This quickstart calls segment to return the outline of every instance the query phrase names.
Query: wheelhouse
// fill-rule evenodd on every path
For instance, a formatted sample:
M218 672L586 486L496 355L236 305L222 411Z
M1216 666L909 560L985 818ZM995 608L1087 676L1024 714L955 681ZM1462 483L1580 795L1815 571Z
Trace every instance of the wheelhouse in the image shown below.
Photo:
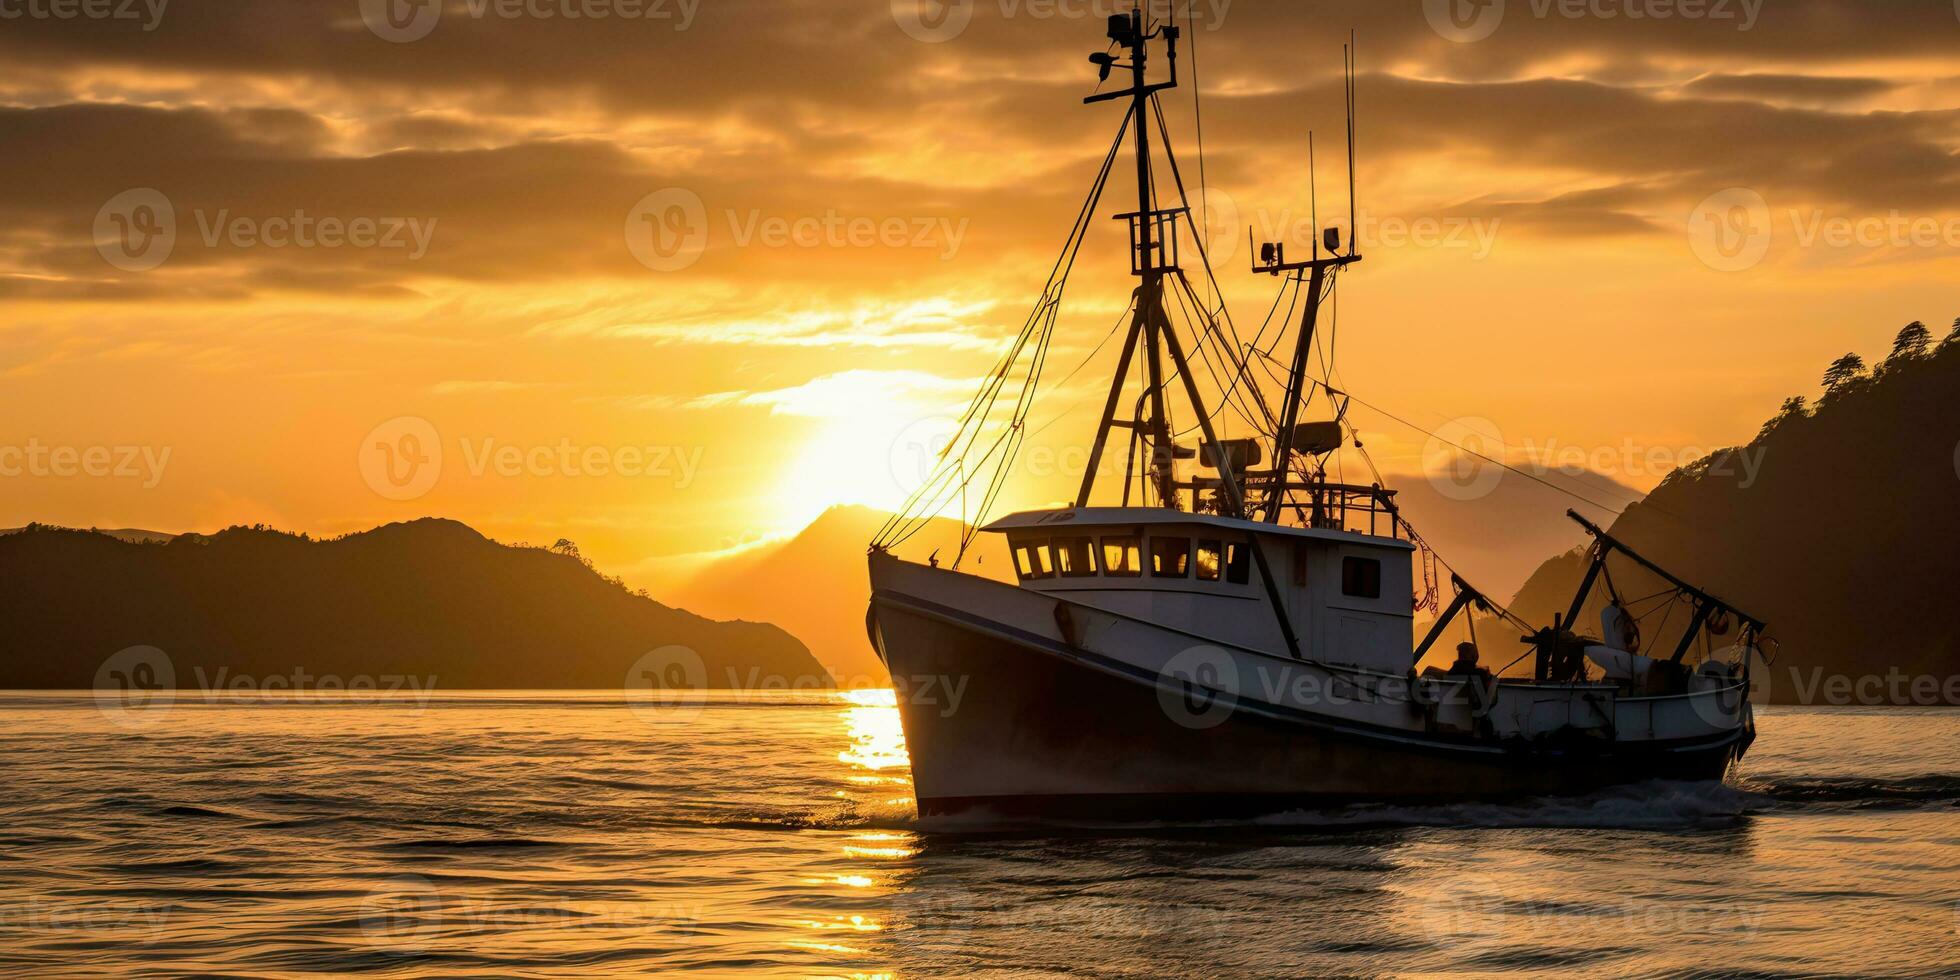
M1274 576L1275 593L1294 629L1329 661L1373 668L1407 669L1413 613L1411 544L1400 539L1331 528L1296 527L1156 508L1076 508L1017 513L984 528L1005 535L1017 577L1024 588L1059 595L1196 634L1285 655L1286 648L1252 549L1259 548Z

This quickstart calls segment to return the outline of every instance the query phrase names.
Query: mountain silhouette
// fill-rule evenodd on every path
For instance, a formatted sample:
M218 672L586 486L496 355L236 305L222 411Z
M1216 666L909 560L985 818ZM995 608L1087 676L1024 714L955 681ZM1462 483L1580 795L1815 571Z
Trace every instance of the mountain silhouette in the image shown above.
M213 677L402 676L428 679L441 688L621 689L643 657L658 649L671 687L826 686L830 679L803 644L776 626L757 622L719 622L653 601L596 572L567 544L554 549L502 545L455 521L425 518L323 541L261 528L236 527L211 535L180 535L160 541L129 541L107 533L33 526L0 536L0 574L9 585L0 595L0 688L90 688L106 658L136 645L156 647L171 659L179 688Z
M1918 323L1903 330L1894 353L1869 374L1856 354L1837 359L1827 374L1827 392L1814 408L1793 397L1748 445L1724 450L1673 473L1614 522L1610 532L1668 569L1769 622L1780 647L1768 692L1772 700L1818 702L1818 676L1931 676L1942 682L1913 693L1888 683L1884 702L1954 702L1960 686L1942 683L1960 671L1960 626L1951 597L1960 578L1960 510L1953 506L1960 483L1960 343L1953 337L1933 348ZM1565 610L1584 568L1584 552L1574 550L1543 562L1514 599L1512 609L1538 624ZM1670 655L1688 614L1676 609L1670 623L1644 622L1644 649ZM1622 596L1642 596L1661 587L1652 575L1616 561L1609 567ZM1596 634L1605 590L1596 590L1576 628ZM1741 462L1743 453L1755 454L1755 478Z
M758 546L709 564L676 591L676 600L710 615L767 618L796 633L843 686L884 686L890 679L868 642L864 624L870 590L866 552L869 543L891 514L867 506L832 506L791 539ZM958 552L959 521L936 518L893 552L910 560L925 561L936 551L944 565ZM1013 580L1006 550L995 534L981 534L961 570L1003 581Z

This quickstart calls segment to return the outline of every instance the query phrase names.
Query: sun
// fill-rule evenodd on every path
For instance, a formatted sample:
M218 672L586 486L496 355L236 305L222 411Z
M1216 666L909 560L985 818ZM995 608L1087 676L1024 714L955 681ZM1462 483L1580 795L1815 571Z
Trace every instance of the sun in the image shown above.
M785 469L775 491L775 508L791 526L802 527L832 505L855 504L891 512L901 511L915 492L932 482L941 451L957 425L953 418L931 413L916 415L902 410L860 413L824 420L806 441L795 459ZM958 500L955 494L950 507L957 514Z

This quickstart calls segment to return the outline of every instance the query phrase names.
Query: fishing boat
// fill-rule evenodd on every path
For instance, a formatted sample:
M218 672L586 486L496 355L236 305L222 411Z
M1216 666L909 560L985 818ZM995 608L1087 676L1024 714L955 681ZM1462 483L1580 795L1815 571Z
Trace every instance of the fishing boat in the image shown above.
M1336 279L1362 260L1352 236L1328 227L1303 259L1288 261L1283 241L1253 251L1253 272L1280 278L1292 349L1244 342L1228 319L1172 146L1159 94L1178 85L1178 28L1135 12L1108 19L1108 48L1089 57L1104 84L1114 72L1129 85L1083 99L1128 108L1041 298L908 505L870 544L869 639L901 689L960 684L959 701L898 697L920 814L931 817L975 809L1060 816L1221 817L1357 802L1435 802L1581 793L1642 779L1721 780L1754 740L1749 671L1767 624L1664 569L1573 511L1591 538L1586 573L1566 613L1543 625L1523 622L1437 561L1380 478L1363 485L1329 478L1329 458L1360 447L1332 372L1310 373L1321 315ZM1137 280L1082 480L1072 504L985 519L1025 438L1066 283L1110 177L1126 147L1136 170L1137 206L1114 216L1128 226L1130 274ZM1612 581L1637 574L1692 611L1648 656L1640 654L1635 617ZM898 558L895 547L954 506L982 516L964 523L959 555L947 566ZM1491 669L1473 639L1478 620L1510 623L1530 670ZM1016 581L1000 581L961 568L980 534L1004 536ZM1118 432L1127 443L1120 493L1096 494L1100 475ZM1457 627L1471 634L1450 666L1417 667ZM1350 231L1353 227L1353 46L1346 54ZM1223 440L1216 425L1228 407L1258 436ZM1580 623L1601 580L1610 596L1595 631ZM1165 50L1165 78L1150 74L1152 47ZM1434 615L1418 640L1417 613Z

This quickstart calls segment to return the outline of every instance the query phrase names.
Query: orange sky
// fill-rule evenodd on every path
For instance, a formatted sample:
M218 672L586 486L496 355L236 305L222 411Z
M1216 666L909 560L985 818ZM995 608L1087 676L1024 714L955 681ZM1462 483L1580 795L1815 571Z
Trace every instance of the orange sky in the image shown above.
M1085 105L1107 4L1024 0L611 0L411 5L231 1L125 7L131 18L56 17L44 3L0 22L0 373L0 521L207 531L242 522L329 534L430 514L459 518L502 540L575 540L602 568L655 584L699 553L794 530L829 503L897 504L917 455L1023 322L1122 110ZM1275 284L1245 273L1244 227L1307 245L1304 138L1317 131L1322 217L1342 208L1340 44L1351 26L1361 36L1360 147L1364 262L1342 283L1339 354L1349 389L1424 426L1486 418L1516 461L1568 446L1617 482L1644 490L1663 472L1625 462L1738 443L1845 349L1878 356L1902 323L1921 318L1942 334L1960 310L1960 15L1951 1L1503 2L1453 21L1440 3L1211 1L1193 11L1218 270L1242 331L1256 330ZM1057 381L1101 340L1129 291L1119 226L1102 219L1070 289L1050 363ZM1001 509L1062 497L1076 480L1064 461L1086 439L1112 350L1106 349L1033 413L1037 425L1081 403L1034 442L1059 455L1026 465ZM1423 436L1358 411L1374 458L1393 471L1421 468ZM1199 174L1188 84L1165 102L1189 182ZM1133 208L1134 189L1119 167L1102 214Z

